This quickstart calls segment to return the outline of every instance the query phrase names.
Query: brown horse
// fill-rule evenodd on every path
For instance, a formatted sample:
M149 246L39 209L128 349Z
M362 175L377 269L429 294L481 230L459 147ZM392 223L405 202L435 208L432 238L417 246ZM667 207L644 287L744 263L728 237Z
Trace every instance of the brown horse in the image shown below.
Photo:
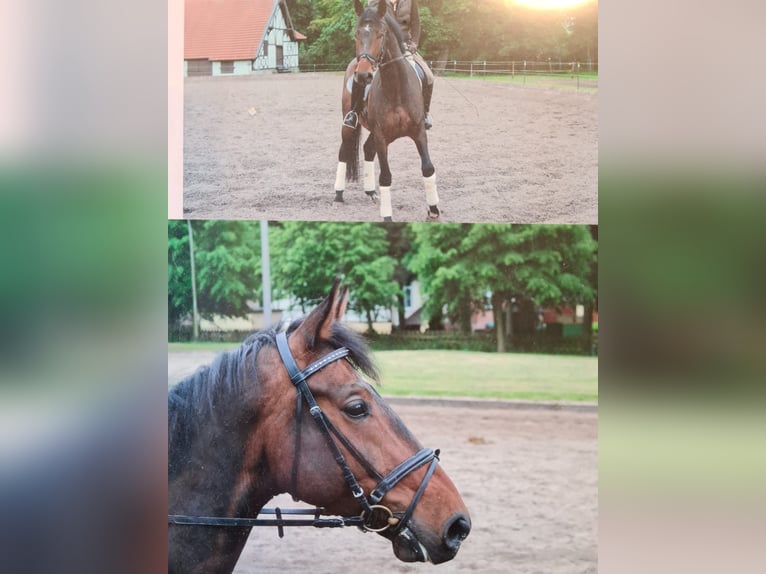
M363 8L360 0L354 0L358 20L355 31L357 57L348 65L345 73L342 96L343 117L351 108L352 90L367 90L366 109L360 115L360 124L371 132L364 144L364 159L363 183L365 194L375 199L374 158L378 156L380 171L379 181L380 211L384 221L392 221L391 188L392 177L388 161L388 145L400 137L409 137L414 141L421 159L421 166L428 208L427 217L434 220L440 216L434 166L430 158L426 131L424 123L425 114L420 80L413 66L402 53L402 33L396 21L387 10L387 3L381 0L375 8ZM344 125L335 182L336 200L342 202L346 182L358 180L358 160L361 129L360 125L353 129Z
M377 532L392 541L394 554L402 561L444 562L453 558L470 530L469 514L453 483L438 465L438 453L422 447L362 374L376 379L376 371L363 338L341 324L348 292L336 282L327 298L303 320L294 322L284 331L267 330L252 335L236 350L223 354L169 391L168 406L169 556L169 572L232 572L249 535L251 526L173 523L177 515L204 517L256 517L268 500L285 491L336 516L356 516L362 529Z

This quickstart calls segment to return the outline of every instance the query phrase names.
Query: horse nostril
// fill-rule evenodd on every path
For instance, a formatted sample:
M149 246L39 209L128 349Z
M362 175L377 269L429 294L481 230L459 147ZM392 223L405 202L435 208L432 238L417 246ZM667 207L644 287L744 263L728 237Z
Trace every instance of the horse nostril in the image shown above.
M372 80L372 73L368 72L357 72L355 79L357 83L367 86Z
M462 541L467 537L471 529L470 521L463 514L459 514L454 517L447 527L444 541L447 547L451 549L457 549Z

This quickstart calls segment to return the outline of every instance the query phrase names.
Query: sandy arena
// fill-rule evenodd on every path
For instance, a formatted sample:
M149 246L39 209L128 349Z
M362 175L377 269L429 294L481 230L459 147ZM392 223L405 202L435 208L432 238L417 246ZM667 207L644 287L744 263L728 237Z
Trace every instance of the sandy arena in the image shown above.
M379 221L378 207L363 194L361 182L347 184L344 203L334 203L334 186L341 127L340 99L342 76L334 73L296 73L231 77L186 78L184 86L184 216L196 219L245 219ZM443 222L597 223L598 168L598 91L572 88L528 86L472 79L439 77L436 81L432 106L435 127L429 132L429 147L436 170ZM419 159L413 141L403 138L390 145L389 154L392 173L393 216L395 221L425 221L426 206Z
M333 529L291 528L280 541L275 528L255 528L235 570L238 574L303 572L336 573L361 569L366 573L456 572L569 574L597 572L598 464L598 417L595 411L509 409L508 403L478 403L444 406L438 401L389 399L396 411L424 445L442 449L442 466L458 487L471 513L473 529L454 561L439 565L401 563L394 556L389 542L375 534L363 534L355 528ZM177 381L213 358L212 352L169 353L169 384ZM282 495L267 506L295 507L290 497Z

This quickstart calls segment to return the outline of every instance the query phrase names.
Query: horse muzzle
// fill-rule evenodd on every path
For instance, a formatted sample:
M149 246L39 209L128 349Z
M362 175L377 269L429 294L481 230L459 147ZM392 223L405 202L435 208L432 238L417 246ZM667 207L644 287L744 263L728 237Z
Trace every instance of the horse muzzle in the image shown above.
M365 86L369 85L372 81L373 77L373 73L371 69L369 70L357 70L354 75L354 81L360 85Z
M457 514L451 518L445 526L441 538L437 540L430 540L428 536L419 537L408 527L401 528L392 539L393 551L397 558L404 562L429 562L437 564L449 561L455 557L464 539L469 535L471 527L470 519L462 514Z

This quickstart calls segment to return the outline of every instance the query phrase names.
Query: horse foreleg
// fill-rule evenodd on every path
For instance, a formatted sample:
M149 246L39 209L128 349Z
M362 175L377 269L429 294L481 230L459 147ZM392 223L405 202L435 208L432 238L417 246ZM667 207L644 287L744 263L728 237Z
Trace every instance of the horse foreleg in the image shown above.
M435 173L428 177L424 177L424 184L428 208L427 214L429 218L436 219L440 217L440 211L438 207L439 200L437 191L436 178Z
M392 178L387 156L387 144L379 139L377 142L377 148L380 167L379 185L380 199L380 213L384 221L392 221L391 184Z
M363 145L364 155L363 178L364 192L374 201L376 193L374 175L374 160L376 152L374 137L370 134Z
M427 138L424 128L415 142L421 159L421 166L428 209L427 215L429 219L436 219L440 217L440 211L438 207L439 200L436 182L435 169L431 161L427 143Z
M335 191L336 193L335 202L343 202L343 193L345 190L345 183L348 181L357 181L358 152L360 129L358 126L355 130L344 126L342 129L342 141L338 155L338 164L336 170Z
M343 195L345 189L347 162L339 160L336 170L336 177L334 189L336 194L334 201L339 202L344 202Z

